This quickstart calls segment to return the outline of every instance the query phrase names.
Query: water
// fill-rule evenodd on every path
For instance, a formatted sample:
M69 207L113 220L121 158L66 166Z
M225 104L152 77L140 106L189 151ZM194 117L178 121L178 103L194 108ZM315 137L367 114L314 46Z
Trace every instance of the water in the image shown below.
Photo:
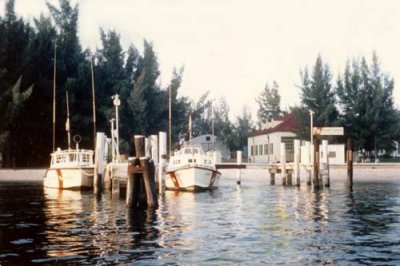
M379 181L363 180L355 182L353 192L348 191L343 180L333 181L331 188L316 193L304 185L299 188L294 187L270 186L268 178L243 177L241 188L236 188L234 177L224 176L217 191L200 193L184 193L168 192L159 200L160 206L157 210L138 211L134 212L126 208L122 194L120 199L111 199L109 192L96 197L90 192L60 191L43 189L41 182L0 182L0 265L52 264L107 265L113 264L134 265L239 264L273 264L308 265L316 264L357 265L400 265L400 180L383 180Z

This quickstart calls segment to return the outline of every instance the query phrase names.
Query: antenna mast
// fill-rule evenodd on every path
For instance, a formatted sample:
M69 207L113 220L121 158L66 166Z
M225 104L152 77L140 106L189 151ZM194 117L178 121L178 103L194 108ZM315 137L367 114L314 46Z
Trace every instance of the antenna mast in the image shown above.
M93 116L93 132L94 146L94 150L96 147L96 118L95 101L95 83L94 78L93 61L93 57L91 57L91 69L92 87L92 98Z
M66 91L66 97L67 113L67 117L66 126L65 126L66 128L68 140L68 150L72 149L71 148L71 142L70 125L70 119L69 102L68 91Z
M57 45L55 42L54 51L54 57L53 76L53 143L52 150L55 151L55 136L56 118L56 68L57 52L56 47L57 49Z

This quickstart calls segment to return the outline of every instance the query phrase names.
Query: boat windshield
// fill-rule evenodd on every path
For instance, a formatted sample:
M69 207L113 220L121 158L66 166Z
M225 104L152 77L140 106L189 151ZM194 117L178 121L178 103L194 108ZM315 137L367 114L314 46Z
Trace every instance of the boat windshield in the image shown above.
M200 147L184 147L186 148L182 149L181 154L188 155L194 155L201 154L202 152Z
M86 165L93 164L93 151L89 150L67 150L63 151L59 150L51 154L51 164L54 165L73 164Z

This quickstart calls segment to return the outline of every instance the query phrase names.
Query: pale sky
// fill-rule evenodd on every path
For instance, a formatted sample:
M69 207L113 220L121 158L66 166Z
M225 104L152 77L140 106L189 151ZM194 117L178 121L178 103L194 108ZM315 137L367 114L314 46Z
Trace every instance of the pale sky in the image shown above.
M307 66L312 67L319 53L330 66L336 80L338 72L342 73L347 60L365 55L369 61L374 50L379 56L383 70L391 75L395 80L396 84L400 82L400 0L337 0L333 1L315 0L148 0L75 0L80 5L79 34L83 48L99 46L99 28L114 29L121 34L121 41L125 49L132 43L142 52L143 38L153 42L159 61L162 74L160 81L165 87L170 79L173 67L185 66L182 86L180 94L196 100L207 91L211 92L210 96L217 100L224 96L230 106L232 118L240 115L245 105L249 107L255 120L257 108L255 99L267 84L275 80L279 83L282 108L298 104L300 91L296 86L300 80L299 70ZM48 13L44 0L16 0L16 12L27 19L39 16L40 12ZM400 107L400 89L394 88L395 104ZM0 0L0 15L4 14L4 0ZM58 0L49 0L58 7Z

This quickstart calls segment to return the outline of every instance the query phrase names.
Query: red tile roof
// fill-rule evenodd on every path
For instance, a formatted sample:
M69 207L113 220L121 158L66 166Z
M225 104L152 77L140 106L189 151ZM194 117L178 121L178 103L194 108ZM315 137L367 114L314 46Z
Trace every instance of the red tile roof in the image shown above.
M299 130L300 128L297 118L294 114L289 114L279 119L274 119L282 122L276 126L272 128L264 129L252 132L249 133L248 136L251 137L269 134L276 132L293 132Z

